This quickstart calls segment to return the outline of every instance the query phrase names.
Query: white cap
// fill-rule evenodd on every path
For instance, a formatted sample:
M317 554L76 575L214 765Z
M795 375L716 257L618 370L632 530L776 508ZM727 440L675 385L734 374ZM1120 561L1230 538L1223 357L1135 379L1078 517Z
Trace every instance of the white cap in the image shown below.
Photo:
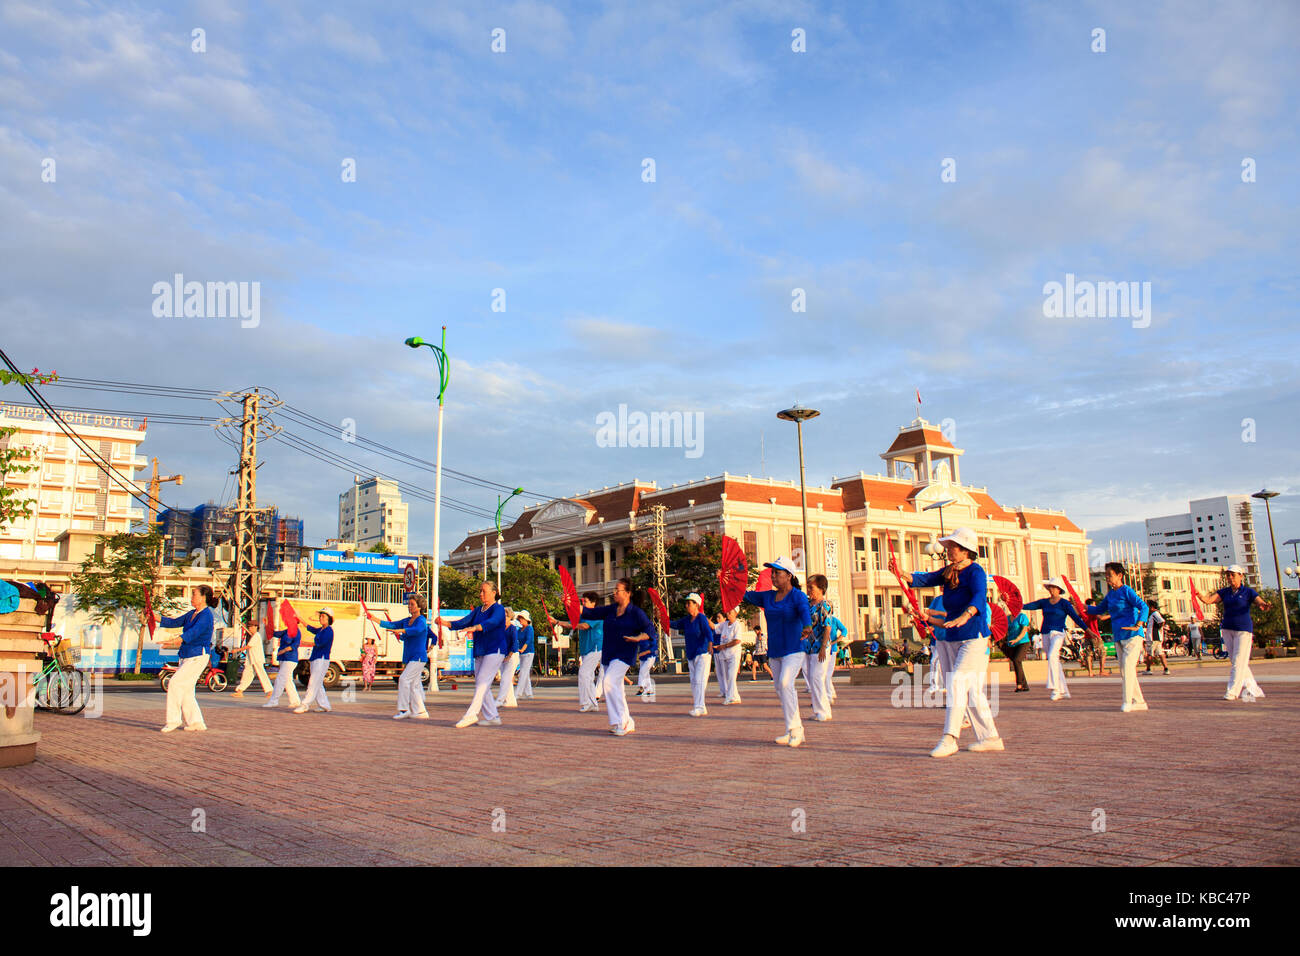
M1064 594L1066 590L1064 583L1059 577L1052 577L1043 583L1043 587L1046 588L1054 587L1061 591Z
M335 616L331 606L324 606L319 609L318 613L322 613L328 615L332 620Z
M531 625L531 615L529 611L525 609L518 612L517 617L521 617L528 621Z
M781 556L770 562L765 562L764 567L784 570L793 575L798 575L800 572L791 560Z
M687 595L686 600L688 602L694 602L702 607L703 602L700 594L696 592L693 592Z
M939 544L954 543L974 553L978 553L978 544L976 532L968 528L958 528L949 534L939 539Z
M1235 573L1244 575L1245 572L1241 565L1234 564L1229 566L1227 570L1228 573Z

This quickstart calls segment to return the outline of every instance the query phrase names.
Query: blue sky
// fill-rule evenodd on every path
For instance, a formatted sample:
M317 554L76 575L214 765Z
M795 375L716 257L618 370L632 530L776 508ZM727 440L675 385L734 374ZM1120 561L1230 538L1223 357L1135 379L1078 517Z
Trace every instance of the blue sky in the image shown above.
M448 465L543 495L565 495L638 477L667 484L708 474L760 472L760 435L774 477L795 477L793 434L773 414L796 399L824 413L807 431L809 480L874 470L920 388L929 420L953 419L966 480L986 485L1002 504L1064 508L1096 538L1139 537L1140 518L1185 510L1187 499L1275 487L1278 539L1300 536L1300 458L1295 451L1299 13L1293 4L713 4L125 4L0 2L0 298L4 347L17 362L77 376L228 389L259 383L325 420L355 419L360 433L432 459L434 368L400 341L447 325L453 369L445 438ZM305 520L311 544L334 534L337 496L347 475L269 444L258 493ZM155 319L150 288L179 271L189 279L261 282L262 323L246 330L227 319ZM203 429L157 425L143 450L188 478L169 499L186 506L228 492L229 447ZM1144 329L1121 318L1045 319L1041 287L1065 277L1152 283L1153 321ZM703 413L705 451L597 447L596 415L619 406ZM412 502L412 535L419 550L432 548L432 507ZM429 487L433 479L334 442L333 449ZM495 494L451 481L446 492L492 510ZM443 549L482 520L449 512ZM113 398L110 407L173 408L160 400ZM51 400L76 405L91 393L50 389ZM43 158L57 160L57 182L40 181ZM490 52L492 29L506 30L506 53ZM343 159L356 159L357 182L340 181ZM1257 182L1241 182L1242 158L1256 161ZM805 289L807 312L791 312L792 289ZM206 30L206 53L191 52L193 28ZM939 180L946 157L956 159L957 182ZM791 51L792 29L805 30L807 53ZM1106 29L1106 53L1090 50L1095 27ZM656 182L641 181L645 157L656 161ZM495 288L505 289L506 312L490 309ZM1241 441L1245 418L1255 420L1256 442Z

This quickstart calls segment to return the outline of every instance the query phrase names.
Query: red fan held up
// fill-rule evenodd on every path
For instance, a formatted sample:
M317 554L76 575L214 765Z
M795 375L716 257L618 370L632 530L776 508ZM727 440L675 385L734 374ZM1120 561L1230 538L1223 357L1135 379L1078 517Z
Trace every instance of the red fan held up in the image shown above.
M720 587L722 610L726 614L739 605L748 586L748 566L744 555L738 543L732 538L724 535L722 539L721 561L717 576Z
M663 633L667 634L670 630L670 620L667 608L656 589L652 587L647 589L647 592L653 601Z
M576 588L571 576L565 567L561 566L558 570L563 588L563 602L571 627L576 629L580 620L582 607Z

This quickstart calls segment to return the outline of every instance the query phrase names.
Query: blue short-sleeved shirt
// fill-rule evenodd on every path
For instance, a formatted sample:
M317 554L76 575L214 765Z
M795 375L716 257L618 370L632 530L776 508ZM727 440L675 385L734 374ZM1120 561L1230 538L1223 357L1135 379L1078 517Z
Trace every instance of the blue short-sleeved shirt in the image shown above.
M1223 604L1223 615L1221 628L1253 633L1253 624L1250 614L1250 607L1259 594L1254 589L1243 584L1239 589L1223 588L1217 592Z
M812 626L812 612L806 593L795 587L782 600L777 600L775 590L757 591L746 591L743 600L747 603L763 609L767 624L768 658L779 658L802 652L803 629Z
M972 562L958 572L958 582L956 588L950 588L943 580L942 571L912 573L911 584L912 588L943 586L943 608L946 613L945 620L951 622L961 616L968 607L973 607L976 613L960 628L935 628L935 636L942 641L961 641L990 636L990 614L987 599L988 578L985 569L976 562Z

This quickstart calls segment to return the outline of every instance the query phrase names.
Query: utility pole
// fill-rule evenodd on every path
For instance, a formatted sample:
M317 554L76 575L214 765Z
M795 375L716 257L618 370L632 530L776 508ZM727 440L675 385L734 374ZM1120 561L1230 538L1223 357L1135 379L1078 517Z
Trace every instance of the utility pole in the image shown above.
M148 486L148 518L147 531L151 536L158 531L157 515L161 483L174 481L179 486L183 485L183 475L158 475L158 458L152 457L152 474ZM162 607L162 594L158 584L164 557L164 542L160 540L155 553L153 579L149 589L152 593L152 602L155 607ZM134 673L140 674L144 639L144 630L142 626L139 633Z

